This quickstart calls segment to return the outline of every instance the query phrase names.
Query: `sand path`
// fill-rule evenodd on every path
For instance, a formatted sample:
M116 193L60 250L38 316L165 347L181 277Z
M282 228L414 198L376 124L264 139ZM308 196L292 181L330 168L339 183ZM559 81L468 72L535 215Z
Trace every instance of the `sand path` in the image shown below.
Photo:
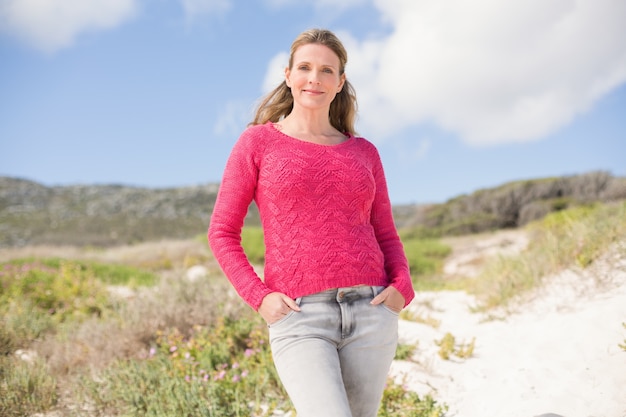
M626 352L618 345L626 343L626 290L626 257L623 250L586 271L569 270L547 280L548 284L536 292L531 300L518 304L515 312L490 321L485 315L470 312L476 302L473 297L461 291L420 292L408 308L418 315L439 321L439 327L405 320L400 321L400 338L402 343L418 343L418 348L411 361L395 361L390 372L409 388L421 394L429 394L449 407L448 417L521 417L544 416L585 417L626 417ZM450 332L458 342L467 343L475 339L474 355L467 359L454 357L446 361L438 356L439 347L434 343ZM511 245L502 245L504 250L524 246L514 236ZM466 247L463 253L469 265L474 265ZM493 250L493 245L483 243L479 250ZM460 262L454 268L462 268Z

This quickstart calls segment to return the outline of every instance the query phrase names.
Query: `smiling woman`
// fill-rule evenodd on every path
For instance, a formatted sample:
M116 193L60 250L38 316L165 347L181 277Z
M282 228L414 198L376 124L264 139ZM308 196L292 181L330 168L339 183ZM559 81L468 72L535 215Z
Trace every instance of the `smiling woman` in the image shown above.
M294 54L294 63L285 70L285 83L290 88L294 102L294 107L291 112L280 125L285 133L295 136L307 141L323 144L336 144L342 142L346 139L345 135L333 128L316 136L310 136L305 126L299 126L302 113L311 113L326 118L330 107L337 94L341 91L346 79L345 73L341 72L339 58L332 50L322 44L306 44L298 48ZM323 112L312 112L317 109L322 109Z
M347 62L347 52L336 36L325 40L319 32L306 32L295 40L291 48L288 66L285 70L285 78L260 104L252 124L262 124L270 121L275 123L281 121L280 128L291 123L288 119L299 119L302 112L309 107L298 99L302 97L302 91L308 91L309 96L323 97L324 101L319 112L306 112L308 117L313 114L322 118L314 123L326 124L331 123L327 130L332 132L331 136L348 132L355 134L356 102L356 94L350 82L346 80L345 69ZM300 132L291 133L303 133L304 128L299 128ZM317 107L321 106L318 100Z
M294 41L284 81L261 102L254 120L237 141L227 162L208 232L209 242L217 260L239 294L268 323L270 344L277 371L300 417L376 417L398 339L398 314L414 297L408 263L394 223L382 164L377 150L371 142L355 135L356 97L345 73L347 53L337 37L328 30L308 30ZM255 200L261 216L266 249L264 279L259 278L241 246L242 227L250 204Z

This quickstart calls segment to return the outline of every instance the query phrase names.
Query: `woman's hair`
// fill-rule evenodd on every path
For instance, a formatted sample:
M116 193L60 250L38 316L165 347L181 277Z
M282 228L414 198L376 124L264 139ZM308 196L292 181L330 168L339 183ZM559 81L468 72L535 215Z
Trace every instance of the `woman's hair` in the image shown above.
M258 107L254 118L250 125L264 124L269 121L277 122L282 118L290 114L293 108L293 97L290 90L284 79L274 90L264 97ZM352 85L346 79L342 89L335 97L330 106L329 119L332 126L341 132L355 134L354 126L356 117L357 109L356 93ZM289 62L289 68L292 68L294 54L299 47L308 44L320 44L329 48L338 56L340 64L339 75L344 74L347 61L347 52L339 39L331 31L322 29L311 29L300 34L294 41L291 46Z

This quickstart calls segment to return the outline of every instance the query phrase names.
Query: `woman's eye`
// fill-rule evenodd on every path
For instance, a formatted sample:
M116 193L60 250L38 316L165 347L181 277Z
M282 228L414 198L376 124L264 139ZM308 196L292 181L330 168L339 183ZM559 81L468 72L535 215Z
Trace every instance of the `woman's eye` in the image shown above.
M304 65L302 65L297 68L300 70L307 70L308 68L308 66Z
M333 73L332 69L328 68L325 68L323 71L327 73L331 74Z

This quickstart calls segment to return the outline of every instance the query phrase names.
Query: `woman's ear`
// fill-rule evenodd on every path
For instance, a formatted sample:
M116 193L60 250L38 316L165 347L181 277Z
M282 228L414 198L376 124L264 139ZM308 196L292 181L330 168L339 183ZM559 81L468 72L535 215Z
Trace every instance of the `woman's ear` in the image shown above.
M288 87L291 87L290 82L290 71L289 67L286 67L284 71L285 77L285 82Z
M346 80L346 76L345 73L343 73L340 78L340 82L337 91L337 93L341 92L342 89L344 85Z

